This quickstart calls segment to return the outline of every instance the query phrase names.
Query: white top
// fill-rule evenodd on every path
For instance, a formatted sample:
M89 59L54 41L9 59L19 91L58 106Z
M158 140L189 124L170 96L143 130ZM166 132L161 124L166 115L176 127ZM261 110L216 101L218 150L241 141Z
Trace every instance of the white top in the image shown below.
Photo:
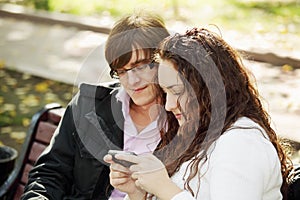
M280 192L282 181L280 162L278 156L274 147L269 140L262 128L257 124L248 118L242 117L232 126L255 127L250 129L245 129L237 128L226 131L216 142L206 163L202 166L201 171L200 188L197 195L197 190L199 186L199 182L197 176L190 181L190 185L196 196L192 197L191 193L187 190L180 193L173 197L172 200L260 200L278 200L283 198ZM183 177L190 160L181 165L179 171L172 176L172 180L182 189L184 189L184 178L187 178L188 176Z

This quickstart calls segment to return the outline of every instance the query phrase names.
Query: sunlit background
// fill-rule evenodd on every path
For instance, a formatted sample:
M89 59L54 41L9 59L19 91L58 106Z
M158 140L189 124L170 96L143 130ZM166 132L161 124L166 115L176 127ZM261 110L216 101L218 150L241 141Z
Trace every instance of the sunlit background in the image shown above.
M102 27L110 28L117 19L126 14L141 10L151 11L161 15L170 31L183 32L189 28L196 26L204 26L214 30L233 46L242 50L264 52L271 52L286 57L300 59L300 0L177 0L58 0L0 0L0 5L4 10L6 6L17 5L37 13L46 13L49 17L59 13L68 14L74 21L81 19L95 23ZM99 48L94 55L89 52L104 42L107 35L60 25L55 25L39 24L21 19L4 18L0 17L0 139L0 144L10 145L19 149L26 135L31 116L46 103L58 102L65 106L72 97L75 76L78 71L83 70L83 63L89 66L93 65L93 58L98 56ZM252 62L247 59L246 64L253 72L257 80L259 90L264 98L266 109L270 110L271 116L277 122L285 122L285 126L278 131L284 136L291 134L300 140L297 132L300 128L297 122L300 117L300 76L299 65L294 65L290 63L274 64ZM59 73L59 69L69 72L67 76L63 73ZM54 42L49 42L49 38L55 38ZM91 59L83 60L88 55ZM18 6L17 12L22 12ZM91 77L81 77L86 80ZM53 69L50 73L46 69ZM94 75L98 73L94 71Z
M115 19L127 13L140 9L152 10L160 14L167 21L173 21L178 20L188 24L199 25L204 23L215 24L226 27L228 29L237 29L246 33L249 31L257 31L261 33L269 32L290 33L299 33L300 27L300 1L298 0L208 0L210 1L202 0L129 0L59 0L1 0L0 2L8 2L26 6L37 9L41 9L53 12L60 12L80 15L100 17L107 16Z

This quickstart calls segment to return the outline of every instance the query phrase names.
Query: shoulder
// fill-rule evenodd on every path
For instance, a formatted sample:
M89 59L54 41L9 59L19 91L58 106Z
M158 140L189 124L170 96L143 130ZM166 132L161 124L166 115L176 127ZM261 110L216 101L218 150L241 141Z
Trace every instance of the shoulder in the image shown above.
M223 133L217 141L220 143L236 141L234 142L237 143L237 141L242 142L247 142L248 144L252 142L256 143L260 143L261 142L266 144L270 144L269 138L268 137L265 131L261 126L250 119L245 117L242 117L237 120L228 130Z
M120 83L118 82L106 82L98 85L93 85L85 83L81 83L79 86L78 98L79 97L83 97L96 99L100 100L104 98L114 91L115 90L116 90L120 87Z
M117 82L110 82L108 83L103 83L98 85L94 85L83 83L79 85L79 90L75 96L72 99L68 106L74 115L75 115L80 118L81 114L84 114L96 109L96 104L97 106L101 105L101 108L104 108L111 103L111 101L112 97L116 95L119 87L119 83Z
M220 146L229 144L234 146L236 147L238 146L243 147L243 145L247 144L247 146L267 146L272 145L265 131L261 126L250 119L245 117L242 117L237 120L228 130L223 133L217 141L217 142Z
M213 151L216 157L220 156L225 158L234 157L234 159L242 158L242 160L246 158L246 160L253 159L263 163L268 161L272 162L277 160L278 158L275 148L269 140L263 128L253 121L251 119L243 117L243 118L238 119L238 121L216 141Z

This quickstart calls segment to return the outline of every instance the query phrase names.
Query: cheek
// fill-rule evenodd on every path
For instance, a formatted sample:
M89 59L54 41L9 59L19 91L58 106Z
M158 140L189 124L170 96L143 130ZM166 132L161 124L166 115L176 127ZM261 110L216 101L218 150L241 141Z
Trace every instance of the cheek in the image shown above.
M163 78L164 75L161 71L161 69L159 67L157 75L158 79L158 83L159 85L163 85L164 76Z
M126 87L127 83L127 81L126 80L128 79L126 79L120 78L122 79L119 79L120 84L124 87Z
M185 112L187 110L186 106L187 108L188 97L186 93L182 95L181 95L179 99L179 102L178 102L180 106L181 110Z
M157 70L154 69L152 70L148 73L144 75L146 76L142 76L144 77L142 78L148 82L153 83L157 82L157 79L156 81L158 74Z

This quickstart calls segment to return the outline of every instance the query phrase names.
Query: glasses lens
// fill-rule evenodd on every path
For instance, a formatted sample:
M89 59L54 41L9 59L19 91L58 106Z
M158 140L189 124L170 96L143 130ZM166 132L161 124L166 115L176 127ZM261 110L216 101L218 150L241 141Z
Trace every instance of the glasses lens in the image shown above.
M144 74L146 75L149 69L153 69L156 66L158 66L158 63L153 62L149 62L151 63L143 64L139 65L129 69L122 69L112 70L111 73L114 73L110 75L112 76L110 77L119 79L120 78L124 77L126 76L128 71L131 71L139 75L143 75Z
M157 66L160 65L156 62L154 61L150 63L149 64L150 69L152 69Z

